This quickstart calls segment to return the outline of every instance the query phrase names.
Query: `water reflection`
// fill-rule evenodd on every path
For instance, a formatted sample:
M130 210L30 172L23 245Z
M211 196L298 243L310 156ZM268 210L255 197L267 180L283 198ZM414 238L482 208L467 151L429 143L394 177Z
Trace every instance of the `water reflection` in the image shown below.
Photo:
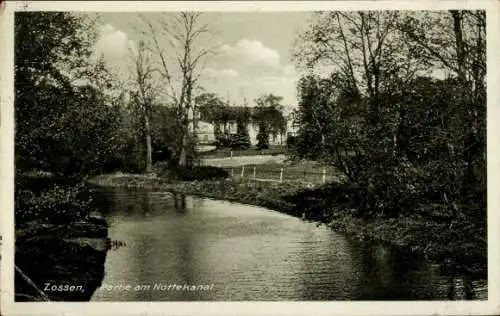
M174 205L175 208L181 213L183 213L186 209L186 197L184 194L180 193L173 193Z
M356 294L357 299L369 300L367 299L385 300L408 299L432 299L438 297L433 291L436 286L435 279L440 277L435 275L432 267L416 257L404 252L395 250L383 245L372 245L364 243L355 242L351 242L353 245L351 249L358 265L359 276Z
M152 190L102 190L99 204L110 223L109 235L111 239L124 241L127 245L108 253L106 264L106 275L102 284L108 285L127 284L132 286L149 285L150 289L125 291L100 289L94 294L93 301L137 301L250 300L369 300L464 299L466 292L479 291L475 298L486 298L485 280L477 282L471 287L454 285L463 282L463 277L443 275L438 266L429 264L415 256L386 246L351 241L324 226L318 227L313 223L304 222L299 219L261 208L153 191ZM155 285L211 285L210 291L159 290Z

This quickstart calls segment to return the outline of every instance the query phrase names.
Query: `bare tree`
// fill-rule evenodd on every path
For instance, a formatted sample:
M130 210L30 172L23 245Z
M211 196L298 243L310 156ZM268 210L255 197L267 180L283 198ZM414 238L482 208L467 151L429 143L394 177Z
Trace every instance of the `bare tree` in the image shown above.
M360 133L367 137L374 133L380 133L380 143L376 146L363 142L364 136L351 144L355 147L342 150L342 159L348 159L354 152L357 157L356 162L361 162L369 156L368 151L394 152L398 142L397 132L402 110L397 103L386 102L388 98L405 88L418 72L425 69L425 65L416 60L403 40L402 35L398 28L401 13L397 11L329 11L315 13L315 18L309 27L300 36L294 50L294 57L299 66L304 66L313 72L320 71L336 75L330 78L337 89L330 89L336 98L343 98L346 105L345 115L352 112L353 125L366 124L366 128ZM311 84L319 84L324 81L311 80ZM321 143L325 143L324 135L320 135ZM380 123L384 118L384 125ZM383 125L384 129L377 127Z
M152 148L150 118L153 106L158 95L158 89L153 75L154 71L149 55L144 42L140 40L134 59L134 68L133 85L134 87L131 94L133 104L136 105L141 116L140 118L143 124L145 136L146 148L146 172L149 173L152 171Z
M376 107L376 101L382 91L393 89L394 84L398 81L411 79L418 70L422 69L421 65L415 62L400 35L397 27L400 17L400 13L396 11L365 11L349 12L332 11L328 12L316 12L315 20L305 32L301 34L294 49L294 58L300 66L306 66L312 69L318 69L325 66L344 76L349 87L374 101L372 105Z
M215 53L215 47L206 47L201 41L204 35L213 35L207 24L201 23L201 12L181 12L174 15L165 12L157 24L142 15L142 20L146 27L142 32L148 39L147 45L154 51L157 58L157 68L162 80L162 91L168 99L168 103L175 108L175 112L182 128L177 135L182 138L178 165L187 165L187 159L189 128L189 114L193 109L193 95L206 62L206 57Z
M413 12L405 13L405 17L400 24L401 31L405 34L407 42L415 49L419 51L419 57L445 70L449 74L456 77L464 87L464 91L471 99L482 98L481 93L485 86L486 66L486 18L485 11L467 11L452 10L440 12Z

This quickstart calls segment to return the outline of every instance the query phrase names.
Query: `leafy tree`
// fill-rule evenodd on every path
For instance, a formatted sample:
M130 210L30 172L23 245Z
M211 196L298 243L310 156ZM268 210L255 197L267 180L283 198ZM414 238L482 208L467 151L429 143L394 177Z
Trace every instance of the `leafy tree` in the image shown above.
M258 140L257 147L260 149L265 149L269 148L269 137L271 136L275 137L278 135L283 135L286 131L287 126L283 111L284 106L280 104L284 98L270 94L268 95L264 95L255 100L256 106L254 109L252 117L252 123L258 127L257 142Z
M258 133L256 138L257 140L257 146L256 144L257 149L261 150L265 149L269 149L269 132L266 125L261 125L263 126L259 127Z
M243 120L245 119L241 119L237 121L237 132L234 136L231 143L231 147L234 149L238 149L242 150L250 148L251 145L250 138L248 130L248 121Z
M98 36L92 20L74 14L59 12L23 12L15 14L15 107L16 129L15 139L16 167L18 171L36 169L48 171L67 176L83 175L99 172L106 164L118 146L114 141L116 136L118 116L115 105L116 100L112 93L113 89L111 77L106 71L101 59L92 59L92 46Z
M175 117L174 109L170 107L158 104L157 104L152 107L151 121L152 139L152 146L157 155L157 160L167 162L171 165L177 165L179 160L177 155L180 151L182 145L178 137L177 132L180 127L180 123Z
M113 77L106 69L102 58L94 57L92 48L97 36L94 21L84 16L63 12L16 12L15 17L15 101L15 159L16 167L15 206L16 228L45 221L51 224L63 223L77 219L81 220L89 209L89 201L85 198L83 180L88 176L120 168L122 160L120 154L127 150L124 141L122 97ZM31 171L43 171L41 176L33 177ZM22 267L23 262L15 262Z
M226 123L224 115L228 108L227 104L215 93L203 93L195 98L195 102L200 113L200 119L208 122L214 125L214 132L216 140L220 143L221 142L222 132L220 128L221 124Z
M315 159L321 159L325 154L325 136L328 132L327 128L334 118L333 113L330 108L335 100L333 98L332 84L329 79L323 79L313 75L309 75L300 79L298 85L299 101L296 120L295 123L299 125L299 130L295 148L295 154L302 158Z
M205 121L212 123L215 123L221 119L221 114L227 106L225 102L215 93L202 93L195 98L195 102L200 113L200 118Z

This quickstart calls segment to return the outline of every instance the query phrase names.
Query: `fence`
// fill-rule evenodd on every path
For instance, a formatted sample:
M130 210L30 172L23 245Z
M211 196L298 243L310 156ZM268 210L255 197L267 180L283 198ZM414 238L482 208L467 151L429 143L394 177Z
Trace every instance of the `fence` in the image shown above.
M221 167L226 170L227 170L233 179L245 181L252 181L275 182L279 183L288 182L300 182L314 184L323 184L325 183L339 180L339 175L332 170L324 168L316 170L299 170L292 167L287 167L269 168L268 166L260 165L245 165L247 166L227 167Z

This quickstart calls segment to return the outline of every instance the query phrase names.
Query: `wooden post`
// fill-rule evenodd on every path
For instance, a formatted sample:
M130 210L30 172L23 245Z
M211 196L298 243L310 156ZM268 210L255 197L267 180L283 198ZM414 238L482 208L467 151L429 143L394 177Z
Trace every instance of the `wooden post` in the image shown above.
M231 149L230 154L230 158L233 158L233 152Z
M180 203L181 209L185 209L186 207L186 198L184 194L180 194L180 199L181 199Z
M244 176L245 166L242 166L241 177L243 180Z
M254 166L253 169L253 178L255 181L256 177L256 166Z
M282 184L283 178L283 168L281 168L280 173L280 181Z
M326 171L324 168L323 171L322 179L323 185L326 181Z
M231 177L234 178L234 168L232 168L231 171Z

